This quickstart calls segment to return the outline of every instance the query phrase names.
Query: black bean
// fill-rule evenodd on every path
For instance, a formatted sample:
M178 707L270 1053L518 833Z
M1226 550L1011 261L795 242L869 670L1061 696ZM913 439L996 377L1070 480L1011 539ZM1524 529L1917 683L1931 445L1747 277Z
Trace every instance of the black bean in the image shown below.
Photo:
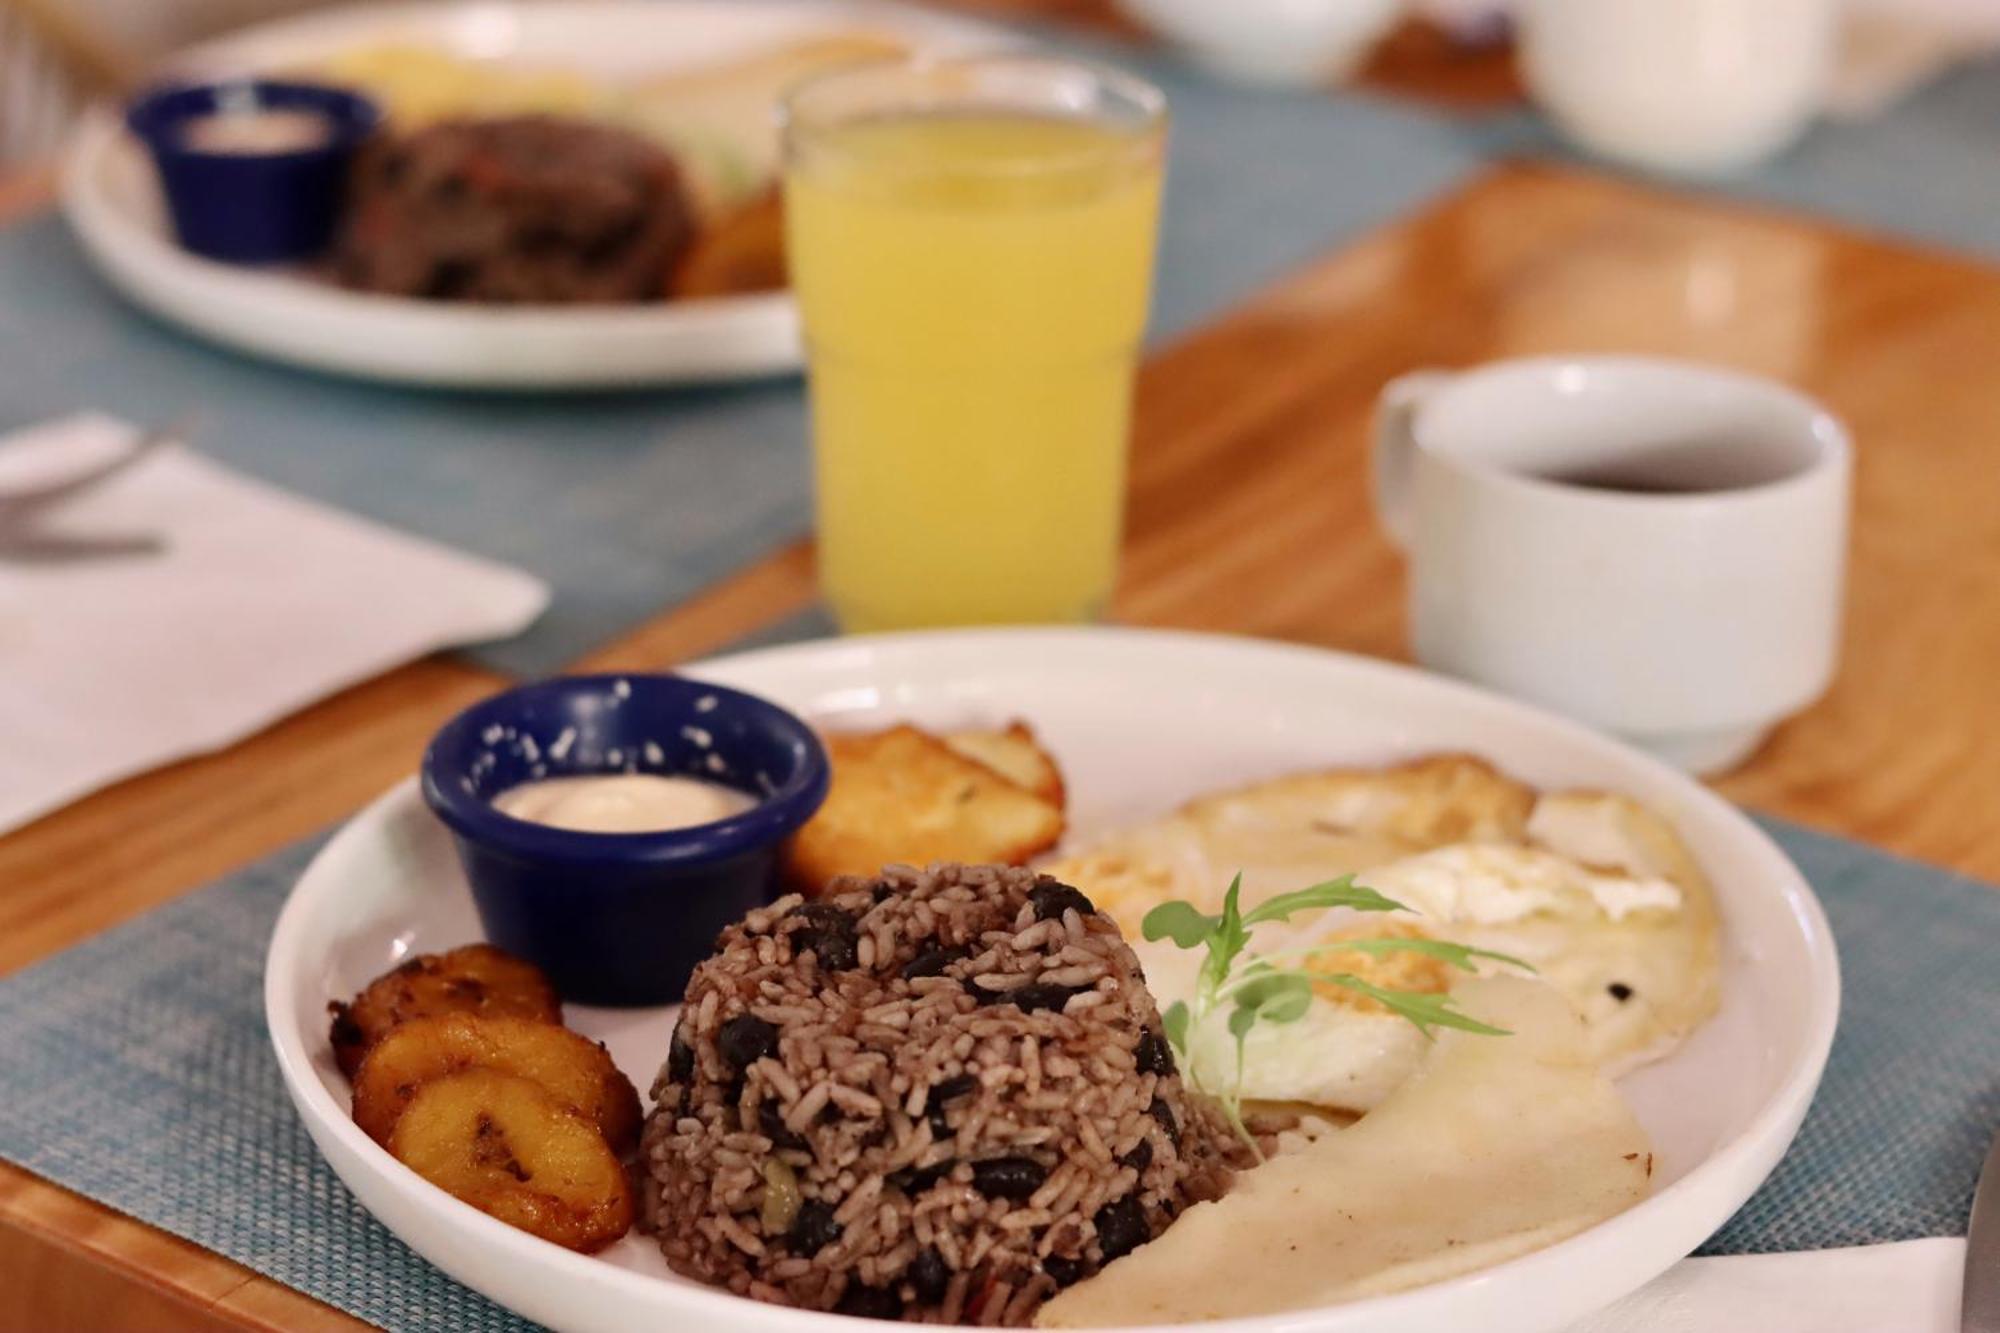
M949 1124L946 1112L946 1103L968 1094L978 1088L979 1080L971 1074L962 1074L933 1085L928 1097L927 1116L934 1140L940 1141L953 1137L954 1132Z
M926 1248L911 1262L906 1274L919 1300L934 1305L944 1301L951 1275L949 1267L935 1248Z
M791 944L795 955L809 951L814 953L821 968L834 971L852 969L857 963L857 941L856 918L852 913L827 903L810 903L794 909L787 917L801 919L807 924L791 933Z
M735 1075L725 1091L725 1105L734 1108L739 1108L747 1087L747 1078L740 1072Z
M1074 1284L1083 1274L1084 1265L1077 1259L1056 1255L1050 1255L1042 1259L1042 1270L1057 1283L1058 1287L1067 1287Z
M1151 1165L1153 1158L1153 1151L1150 1139L1142 1137L1134 1148L1119 1159L1121 1164L1142 1173Z
M1038 922L1061 918L1066 910L1074 910L1081 916L1087 917L1095 912L1094 905L1088 897L1073 887L1052 879L1043 879L1028 894Z
M903 1305L901 1298L892 1290L865 1286L857 1283L850 1283L835 1307L836 1313L863 1318L892 1321L901 1319Z
M677 1023L670 1044L667 1070L670 1081L684 1085L690 1081L694 1072L695 1054L692 1048L683 1038L681 1027Z
M1090 988L1033 983L1015 988L1009 991L992 991L967 981L966 988L983 1007L1009 1002L1022 1011L1030 1013L1040 1010L1061 1011L1071 997Z
M1612 998L1620 1003L1628 1001L1634 993L1633 988L1623 982L1612 982L1607 989Z
M1023 1157L1000 1157L973 1163L973 1186L984 1196L1020 1201L1029 1198L1042 1186L1048 1175L1047 1168L1032 1159Z
M1178 1147L1180 1139L1180 1130L1173 1112L1163 1099L1156 1096L1149 1105L1148 1112L1166 1133L1171 1143Z
M892 897L895 891L888 885L884 883L878 883L872 887L871 895L873 903L878 905Z
M808 1145L805 1139L787 1126L778 1108L773 1103L765 1102L760 1106L758 1114L759 1131L779 1149L806 1149Z
M834 1209L823 1201L808 1199L800 1204L788 1237L790 1248L797 1254L810 1257L840 1237L844 1228L834 1219Z
M1143 1210L1136 1196L1129 1195L1100 1209L1094 1216L1103 1262L1108 1263L1129 1253L1151 1239L1150 1233Z
M1142 1034L1135 1051L1137 1070L1142 1074L1155 1074L1161 1076L1171 1076L1177 1071L1170 1043L1160 1034L1148 1029Z
M968 956L968 951L962 947L935 946L921 952L902 967L900 974L906 981L942 975L950 966Z
M777 1048L778 1031L774 1025L751 1014L745 1013L732 1018L722 1025L717 1038L717 1046L724 1059L739 1070L747 1068L758 1060L774 1053Z
M912 1197L922 1194L951 1172L956 1163L956 1159L947 1159L929 1167L922 1168L908 1167L889 1174L886 1178L887 1182Z

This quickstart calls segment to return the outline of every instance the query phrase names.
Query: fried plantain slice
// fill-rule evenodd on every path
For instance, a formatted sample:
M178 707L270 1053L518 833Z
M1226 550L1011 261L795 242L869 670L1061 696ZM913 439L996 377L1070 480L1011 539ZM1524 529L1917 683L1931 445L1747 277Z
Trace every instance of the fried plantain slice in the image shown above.
M735 295L780 290L787 286L782 205L777 189L772 189L700 229L668 279L668 298L692 298Z
M330 1040L341 1070L352 1080L369 1048L397 1024L416 1018L459 1012L561 1022L561 999L542 970L489 944L478 943L437 954L417 955L376 979L348 1004L336 1002L329 1006L332 1017Z
M425 1179L502 1222L572 1250L597 1251L625 1234L634 1218L633 1196L626 1174L595 1125L530 1079L494 1070L468 1069L434 1078L417 1089L388 1137L388 1151Z
M531 1019L452 1013L407 1020L390 1030L370 1048L353 1080L353 1119L376 1141L386 1143L394 1125L421 1085L439 1076L469 1068L485 1068L526 1077L554 1095L559 1102L595 1121L613 1152L626 1153L636 1146L641 1114L635 1087L615 1066L605 1047L562 1027Z

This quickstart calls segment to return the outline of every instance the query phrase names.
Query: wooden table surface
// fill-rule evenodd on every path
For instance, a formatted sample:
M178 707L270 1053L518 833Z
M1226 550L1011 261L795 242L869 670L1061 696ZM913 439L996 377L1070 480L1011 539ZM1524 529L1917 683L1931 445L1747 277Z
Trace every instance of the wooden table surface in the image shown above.
M1113 615L1122 622L1243 632L1404 659L1403 569L1369 516L1363 473L1371 405L1381 383L1404 370L1555 351L1621 350L1693 357L1781 378L1825 399L1860 443L1848 622L1841 673L1828 698L1786 726L1720 790L1742 803L1984 878L2000 874L2000 553L2000 388L1988 360L2000 319L2000 270L1819 224L1566 171L1508 164L1401 222L1320 258L1150 358L1139 383L1126 557ZM134 778L0 840L0 972L12 971L342 818L413 768L423 740L452 711L503 683L490 673L442 657L414 664L320 704L225 752ZM0 1329L359 1329L357 1321L236 1265L0 1163ZM658 667L706 653L809 604L813 591L809 548L781 550L578 663L589 670ZM1407 36L1376 67L1380 86L1423 90L1423 36ZM1441 101L1505 95L1493 71L1450 65L1434 81ZM0 218L46 202L45 180L0 180ZM1048 0L1070 14L1102 15L1092 0Z

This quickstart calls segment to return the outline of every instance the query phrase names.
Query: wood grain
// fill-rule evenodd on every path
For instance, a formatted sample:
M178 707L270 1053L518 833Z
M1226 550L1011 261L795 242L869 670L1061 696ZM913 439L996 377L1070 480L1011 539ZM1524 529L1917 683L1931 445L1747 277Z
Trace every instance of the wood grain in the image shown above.
M1362 482L1372 398L1384 380L1408 369L1551 351L1627 350L1690 356L1781 377L1821 396L1854 427L1860 448L1850 616L1843 669L1830 697L1788 726L1722 790L1754 805L1987 878L2000 879L2000 753L1980 742L2000 729L2000 511L1992 503L1992 442L2000 436L2000 392L1984 355L2000 322L2000 272L1794 219L1552 170L1510 166L1273 286L1227 318L1158 354L1141 376L1128 551L1115 613L1123 621L1247 632L1392 657L1405 655L1401 562L1372 524ZM407 772L431 727L495 680L456 664L431 661L351 692L222 755L133 781L0 841L0 966L15 966L289 841ZM0 1278L74 1260L92 1271L90 1305L31 1281L36 1327L169 1328L189 1310L215 1328L353 1328L351 1319L8 1167L0 1175ZM803 606L810 595L810 552L793 546L587 659L602 669L655 665L700 653Z
M1848 613L1841 671L1828 698L1792 722L1720 789L1744 803L1988 879L2000 879L2000 752L1982 741L2000 728L2000 521L1993 503L1993 441L2000 438L2000 388L1984 370L1984 349L2000 326L2000 273L1967 260L1896 246L1795 219L1547 169L1513 166L1492 174L1419 218L1373 237L1298 275L1149 365L1140 398L1128 554L1117 614L1134 622L1237 630L1393 657L1406 656L1401 562L1375 526L1366 501L1365 458L1373 396L1383 381L1406 370L1560 351L1629 351L1688 357L1782 378L1821 398L1852 427L1859 446Z

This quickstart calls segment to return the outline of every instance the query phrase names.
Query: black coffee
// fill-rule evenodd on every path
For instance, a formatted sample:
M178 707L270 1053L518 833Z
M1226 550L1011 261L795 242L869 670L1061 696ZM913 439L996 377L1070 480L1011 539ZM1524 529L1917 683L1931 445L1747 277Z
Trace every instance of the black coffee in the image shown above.
M1640 495L1667 495L1724 492L1771 483L1795 472L1799 462L1788 450L1763 442L1712 437L1652 442L1559 470L1537 471L1531 474L1545 481L1581 489Z
M1614 467L1595 467L1564 473L1541 474L1540 479L1562 485L1593 490L1637 494L1690 494L1733 488L1671 477L1653 476Z

